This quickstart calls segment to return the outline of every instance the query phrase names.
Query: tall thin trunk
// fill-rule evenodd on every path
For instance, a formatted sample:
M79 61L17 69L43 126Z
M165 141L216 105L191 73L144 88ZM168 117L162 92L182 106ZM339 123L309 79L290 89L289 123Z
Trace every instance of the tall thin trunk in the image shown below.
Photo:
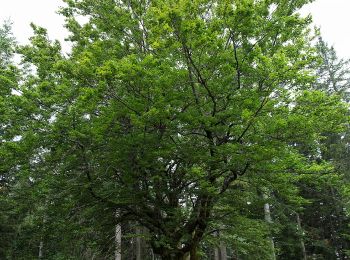
M332 219L333 214L328 218L330 219L331 231L331 239L334 244L334 252L337 257L340 255L338 248L339 249L341 250L341 243L339 243L339 238L337 233L336 228ZM332 197L331 197L334 202L334 205L338 205L337 204L336 196L333 188L330 184L330 189ZM335 215L338 215L339 213L337 209L339 208L336 206L335 207ZM338 220L336 221L340 221L342 220Z
M140 237L142 234L142 228L138 227L136 227L135 230L136 235L135 242L136 260L142 260L142 240L141 242L142 238Z
M220 249L219 247L215 247L214 250L214 260L220 260ZM216 237L219 237L219 231L215 231L213 235Z
M307 258L306 250L303 238L301 236L300 240L300 244L302 252L303 258L303 260L306 260ZM296 213L297 224L298 230L301 234L302 233L302 229L300 217L298 213L296 211L295 215Z
M214 252L214 260L220 260L219 248L217 247L215 247Z
M272 223L272 221L270 207L269 203L266 202L264 205L264 209L265 221L270 224ZM269 240L271 247L271 260L276 260L276 257L274 243L272 236L271 237L270 235ZM268 199L268 195L265 193L263 193L263 197L265 200Z
M222 241L220 241L219 244L219 246L214 249L214 260L227 260L227 251L225 243ZM220 236L219 230L214 233L214 236L218 237L219 241L220 240L219 236Z
M155 260L155 256L152 248L151 251L151 256L152 260Z
M121 255L122 257L121 251L122 233L121 225L119 222L115 227L115 260L121 260ZM116 210L115 215L115 216L118 220L119 216L119 212L120 211Z
M227 260L227 253L226 244L225 246L224 242L220 241L220 260Z
M44 244L43 241L40 241L39 246L39 251L38 258L41 259L43 258L43 248Z

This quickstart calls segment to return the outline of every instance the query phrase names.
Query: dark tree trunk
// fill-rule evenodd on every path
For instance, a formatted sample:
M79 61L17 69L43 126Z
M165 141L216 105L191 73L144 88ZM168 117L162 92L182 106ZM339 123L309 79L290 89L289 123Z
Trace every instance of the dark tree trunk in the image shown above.
M197 246L192 246L189 252L183 252L179 251L175 252L161 252L160 255L162 260L198 260L200 259L197 252Z
M199 258L197 252L197 247L195 246L191 248L190 255L190 260L199 260Z

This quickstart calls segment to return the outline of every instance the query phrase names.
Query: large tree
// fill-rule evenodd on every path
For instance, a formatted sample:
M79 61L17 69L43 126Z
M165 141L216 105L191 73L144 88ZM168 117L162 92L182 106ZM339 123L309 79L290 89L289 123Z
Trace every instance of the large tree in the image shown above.
M89 206L93 213L86 211L84 216L96 216L86 221L101 225L106 221L111 226L121 222L136 223L147 228L147 237L154 252L164 259L182 259L188 255L193 259L198 259L197 249L203 238L215 223L219 207L230 206L230 198L246 194L232 185L239 176L244 175L264 192L270 188L268 180L279 179L281 174L293 174L299 170L314 166L309 154L300 149L298 143L316 156L322 131L336 131L341 129L345 109L338 98L307 90L313 82L315 56L309 44L311 38L308 28L310 17L302 18L297 12L308 0L253 1L180 0L176 2L163 0L144 1L82 0L66 0L68 7L60 11L65 15L73 46L72 53L66 57L60 53L60 44L48 40L45 30L34 26L35 34L31 44L21 49L25 62L30 63L35 70L26 80L21 90L23 99L27 100L31 127L21 132L21 144L32 149L29 158L30 182L41 187L40 208L49 208L77 205L72 211ZM80 25L76 18L81 14L88 18L86 23ZM64 190L47 197L42 195L49 190ZM97 241L109 231L91 234ZM41 219L50 219L55 214L44 213ZM103 210L107 216L97 214ZM58 194L63 199L57 202ZM85 223L82 216L79 223Z

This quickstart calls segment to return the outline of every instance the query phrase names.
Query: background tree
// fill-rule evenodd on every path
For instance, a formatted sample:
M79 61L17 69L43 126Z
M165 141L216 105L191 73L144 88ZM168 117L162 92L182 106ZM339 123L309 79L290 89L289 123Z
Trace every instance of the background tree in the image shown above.
M13 222L10 213L13 208L13 204L9 197L9 186L11 185L13 177L11 177L11 162L7 160L12 157L15 150L14 144L5 143L11 139L11 134L8 133L9 126L12 122L11 117L11 111L12 107L9 107L9 100L11 97L11 91L16 85L16 75L14 68L10 67L12 54L13 54L14 40L12 36L10 22L6 22L0 26L0 206L2 209L0 213L0 231L1 235L0 242L0 258L6 258L6 248L8 247L9 241L12 237L14 231Z
M349 169L348 158L349 154L348 150L349 142L348 143L349 130L348 125L341 133L323 132L324 137L321 141L319 151L317 156L318 160L322 160L330 162L334 165L334 172L331 177L319 176L313 179L305 179L300 184L302 193L304 197L310 200L310 204L306 206L303 215L304 222L308 237L307 248L310 253L332 259L340 258L345 260L347 256L346 248L349 248L349 237L345 234L350 233L348 213L346 209L346 202L348 198L342 191L348 184ZM349 100L350 75L349 60L339 59L333 47L329 47L320 36L316 45L317 51L321 59L321 63L317 71L317 81L314 87L330 95L335 94L340 96L344 100L348 102Z

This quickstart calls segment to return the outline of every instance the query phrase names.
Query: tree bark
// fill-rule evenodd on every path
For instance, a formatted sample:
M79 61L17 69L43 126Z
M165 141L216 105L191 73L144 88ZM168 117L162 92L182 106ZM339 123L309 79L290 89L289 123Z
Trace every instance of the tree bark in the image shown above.
M220 241L220 260L227 260L227 253L226 244L225 246L224 242Z
M264 205L264 209L265 221L270 224L272 223L272 221L270 207L269 203L266 202ZM272 236L269 236L269 240L271 247L271 260L276 260L276 257L274 243ZM268 195L265 193L263 193L263 197L264 199L268 199Z
M38 258L41 259L43 258L43 248L44 244L43 241L40 241L39 246L39 253Z
M214 249L214 260L227 260L227 251L225 243L219 239L219 246ZM218 231L217 230L214 234L214 236L218 237L218 239L220 235Z
M142 240L141 236L143 232L142 233L142 228L138 227L136 227L135 230L136 235L135 242L136 260L142 260L142 243L141 239Z
M185 260L190 260L190 253L188 253L184 255L182 259Z
M302 236L300 239L300 244L302 252L303 260L306 260L307 258L306 250L304 242ZM298 213L296 212L297 225L298 229L299 232L302 233L302 229L300 217Z
M219 249L217 246L214 250L214 260L220 260Z
M119 222L115 227L115 260L121 260L122 257L121 252L121 248L122 232L121 225ZM120 211L116 210L115 215L118 220L119 217L119 212Z
M219 247L215 247L214 250L214 260L220 260L220 249ZM213 237L219 237L219 231L215 231L213 235L215 236Z
M195 246L191 248L190 255L190 260L199 260L199 258L197 252L197 247Z

